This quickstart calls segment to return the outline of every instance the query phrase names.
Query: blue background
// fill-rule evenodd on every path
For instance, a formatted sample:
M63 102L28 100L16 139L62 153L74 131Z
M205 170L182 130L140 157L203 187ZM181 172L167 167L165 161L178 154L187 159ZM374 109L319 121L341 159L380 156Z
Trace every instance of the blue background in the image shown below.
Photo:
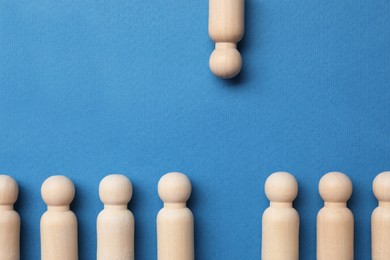
M171 171L181 171L189 175L193 183L193 194L189 204L196 218L196 255L198 259L261 259L261 214L268 205L263 187L266 176L275 171L288 171L296 175L300 188L295 205L301 216L301 259L315 259L315 217L322 204L316 188L320 177L327 172L336 170L348 173L354 184L354 192L349 204L356 217L355 259L370 259L370 215L377 202L371 192L371 183L376 174L390 168L390 2L386 0L270 1L246 0L246 34L239 46L244 60L243 71L236 79L226 81L214 77L209 70L207 61L214 45L208 36L208 1L147 0L137 1L100 1L2 0L0 4L0 171L14 177L20 185L20 196L16 207L22 218L22 259L39 259L39 220L46 207L40 196L40 185L48 176L60 173L68 176L75 182L77 193L72 207L79 220L79 259L94 259L96 247L95 219L102 206L98 196L98 182L108 173L125 173L134 183L134 196L130 206L136 218L136 259L156 259L155 217L162 205L157 194L157 183L162 174Z

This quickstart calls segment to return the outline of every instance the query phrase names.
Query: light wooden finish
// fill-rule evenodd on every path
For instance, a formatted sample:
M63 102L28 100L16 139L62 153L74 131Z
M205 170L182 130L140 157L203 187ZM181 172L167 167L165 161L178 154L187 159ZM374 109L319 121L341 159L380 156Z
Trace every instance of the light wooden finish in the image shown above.
M215 43L215 49L210 57L209 64L211 71L217 76L224 78L231 78L235 76L240 72L242 65L242 60L241 55L237 49L237 44L242 38L244 34L244 24L245 0L209 0L209 34L211 38Z
M157 229L158 251L158 260L194 260L194 221L192 212L186 207L186 202L189 198L191 193L191 183L188 177L181 173L173 172L165 175L161 178L158 184L158 192L161 199L164 203L164 208L159 211L157 218Z
M9 176L5 175L0 175L0 260L20 260L20 218L17 212L14 210L13 205L17 199L19 190L16 181Z
M373 211L371 219L372 231L372 260L386 260L390 259L390 172L383 172L377 176L374 180L373 185L373 190L374 194L378 201L378 207Z
M70 209L70 205L75 195L75 188L71 180L64 176L58 176L60 175L50 177L42 184L41 191L42 198L47 205L47 210L41 218L40 226L41 238L41 260L77 260L78 258L77 220L75 214Z
M117 174L115 174L106 176L100 183L99 188L99 196L104 205L104 209L99 213L97 220L97 260L134 260L134 225L135 223L133 214L128 210L127 205L131 199L133 190L131 181L126 176Z
M317 216L317 260L353 260L354 256L354 220L352 212L347 207L347 202L352 193L352 184L348 176L342 173L336 172L331 172L322 177L319 184L319 192L324 202L324 206L319 212Z
M292 206L292 202L296 198L298 191L298 185L294 176L286 172L276 172L269 176L265 184L265 192L267 197L270 201L270 207L267 208L263 214L262 221L262 260L299 260L299 216L297 212Z

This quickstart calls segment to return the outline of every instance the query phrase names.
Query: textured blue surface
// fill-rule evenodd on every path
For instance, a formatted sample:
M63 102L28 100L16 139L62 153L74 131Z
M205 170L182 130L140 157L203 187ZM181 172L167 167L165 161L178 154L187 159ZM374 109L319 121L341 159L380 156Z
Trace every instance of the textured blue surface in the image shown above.
M46 177L58 173L68 175L76 184L77 194L72 207L79 220L80 259L94 259L96 247L95 219L102 207L97 194L98 182L108 173L125 173L134 182L134 197L130 206L136 218L136 259L156 259L155 217L161 206L156 189L160 175L170 171L183 171L193 180L193 195L189 203L196 220L196 259L260 259L261 237L261 214L267 206L263 188L264 181L271 172L283 170L293 173L299 181L300 191L295 205L301 215L301 259L315 259L315 217L322 204L317 191L318 181L324 173L335 170L342 171L350 176L354 184L354 194L349 204L356 217L356 259L370 259L370 214L376 203L371 191L371 181L378 172L390 169L390 2L386 0L271 1L247 0L246 35L240 46L244 61L244 69L238 78L230 81L219 80L210 73L207 60L214 46L207 34L208 1L149 0L137 1L23 1L3 0L0 4L0 171L13 176L20 183L20 196L16 207L22 218L22 259L39 259L39 218L46 208L40 197L40 185Z

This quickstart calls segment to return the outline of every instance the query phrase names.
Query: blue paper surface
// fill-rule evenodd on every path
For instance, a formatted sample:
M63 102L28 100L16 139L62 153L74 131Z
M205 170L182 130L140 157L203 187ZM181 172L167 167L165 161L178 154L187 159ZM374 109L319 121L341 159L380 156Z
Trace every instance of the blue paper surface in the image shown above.
M370 259L370 215L376 204L370 184L377 173L390 169L390 2L385 0L272 1L246 0L246 33L239 47L244 61L242 73L232 81L221 80L213 76L208 67L208 59L214 45L208 36L208 1L147 0L139 1L15 1L0 1L0 172L13 176L20 184L20 195L16 207L22 218L22 259L40 259L39 220L46 208L39 194L41 184L48 176L61 173L70 177L76 185L76 197L72 207L79 220L79 259L94 259L96 255L96 216L102 208L98 195L98 183L108 173L124 173L134 182L134 197L129 206L136 218L136 259L156 259L156 237L155 218L162 205L157 194L158 179L168 171L183 171L193 181L193 194L189 204L196 218L196 259L238 260L261 259L261 214L268 205L263 188L265 178L274 171L289 171L297 177L300 189L295 205L301 216L300 259L315 259L315 220L322 203L317 190L319 178L328 171L342 171L351 177L355 188L349 205L355 215L355 260Z

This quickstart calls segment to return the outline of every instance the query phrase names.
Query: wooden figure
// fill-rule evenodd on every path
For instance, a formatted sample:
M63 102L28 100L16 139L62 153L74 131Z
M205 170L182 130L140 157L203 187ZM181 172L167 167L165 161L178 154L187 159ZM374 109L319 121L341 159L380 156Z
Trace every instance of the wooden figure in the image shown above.
M373 211L371 219L372 231L372 260L385 260L390 259L390 196L390 172L383 172L377 176L374 180L373 185L373 190L374 194L378 201L378 207Z
M298 191L298 185L294 176L286 172L276 172L268 177L265 184L265 192L267 197L270 201L270 207L267 208L263 214L262 223L262 260L299 260L299 216L297 212L292 206L292 202L296 198Z
M133 214L128 210L127 205L131 199L133 190L131 181L126 176L118 174L107 175L100 183L99 188L99 196L104 205L104 209L99 213L97 220L97 260L134 260L134 227L135 223Z
M347 202L352 193L352 184L348 176L339 172L331 172L322 177L319 184L319 192L324 202L324 206L319 212L317 216L317 260L354 260L354 220L352 212L347 207Z
M240 72L242 65L242 60L241 55L237 49L237 44L242 38L244 34L244 24L245 0L209 0L209 34L211 38L215 43L215 49L210 57L209 64L211 71L217 76L224 78L231 78L235 76Z
M20 218L17 212L14 210L13 205L16 201L18 196L18 186L15 180L9 176L5 175L0 175L0 260L20 260Z
M158 193L161 199L164 203L164 208L159 211L157 218L157 229L158 251L158 260L194 260L194 221L192 212L187 208L186 203L190 196L191 192L191 183L188 177L181 173L174 172L163 175L158 184Z
M70 205L75 195L75 188L71 180L64 176L58 176L60 175L50 177L42 184L41 191L42 198L47 205L47 210L41 218L40 226L41 238L41 260L78 260L78 254L77 221L75 214L70 209Z

